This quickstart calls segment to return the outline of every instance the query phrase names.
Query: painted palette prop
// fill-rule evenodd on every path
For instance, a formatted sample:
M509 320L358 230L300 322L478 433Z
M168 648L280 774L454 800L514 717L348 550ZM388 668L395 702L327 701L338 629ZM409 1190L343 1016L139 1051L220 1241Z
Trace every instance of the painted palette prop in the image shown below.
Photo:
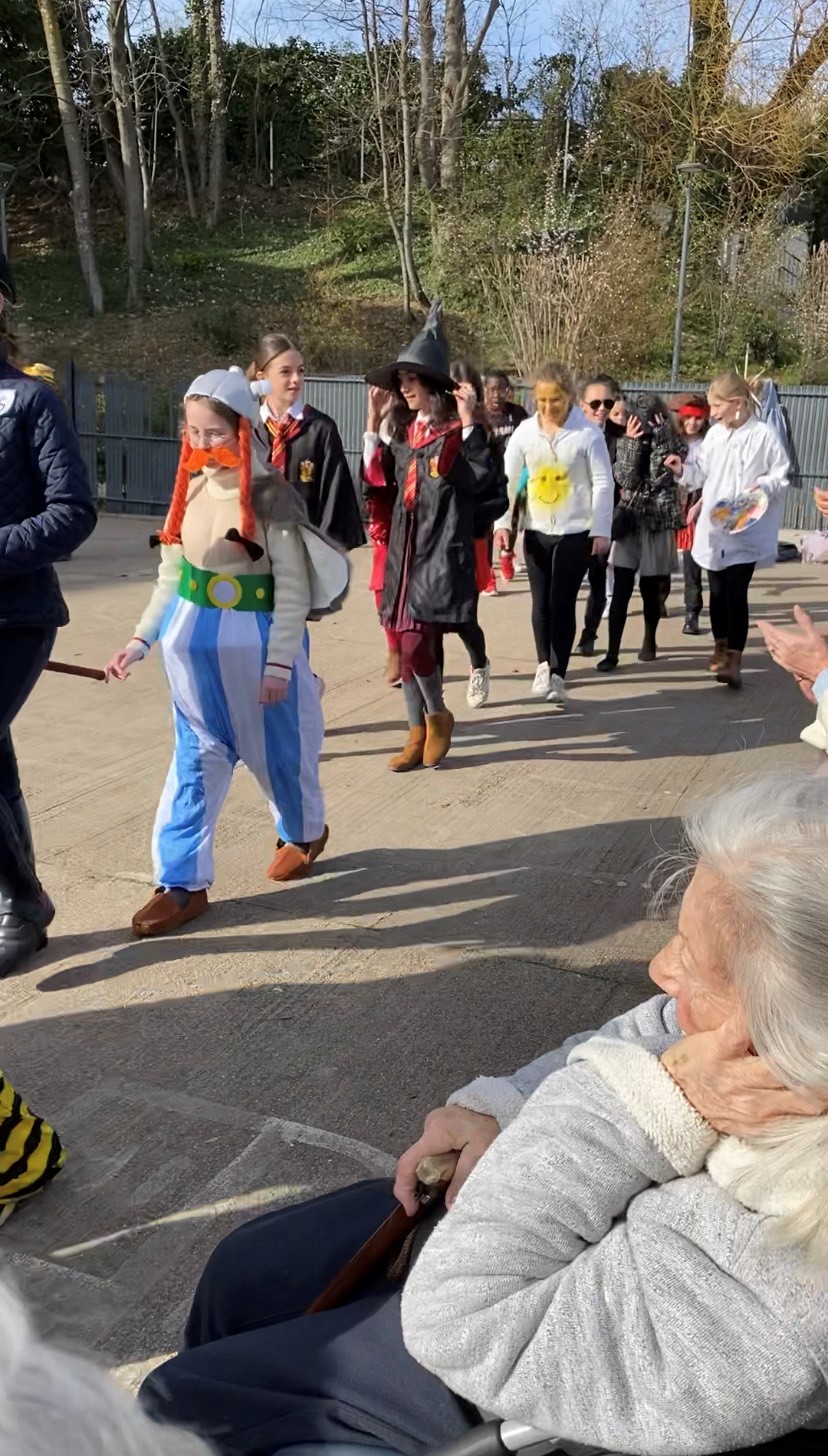
M733 498L719 500L713 506L710 513L710 518L713 525L726 534L738 534L746 530L763 517L767 510L769 502L767 492L759 486L744 492Z

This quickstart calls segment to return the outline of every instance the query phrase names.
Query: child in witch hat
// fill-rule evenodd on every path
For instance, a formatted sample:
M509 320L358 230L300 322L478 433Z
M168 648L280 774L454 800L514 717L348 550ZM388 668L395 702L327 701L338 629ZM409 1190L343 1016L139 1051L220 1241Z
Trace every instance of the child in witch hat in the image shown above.
M278 883L306 875L328 838L318 769L324 731L319 695L303 646L306 619L339 606L349 586L346 555L310 524L298 492L253 450L251 425L258 419L258 399L240 370L214 370L195 379L185 395L182 451L171 506L160 537L161 557L157 586L131 641L107 664L107 675L122 680L159 638L173 701L176 747L152 837L157 891L133 919L134 934L147 937L176 930L204 912L213 875L213 842L217 818L237 763L243 762L261 785L276 816L277 850L267 876Z
M483 428L476 422L476 397L471 383L457 384L450 375L448 345L442 331L440 300L435 300L422 331L394 362L365 376L370 389L362 474L369 513L391 509L381 615L384 626L399 634L402 682L409 723L409 741L389 765L395 773L438 764L450 750L454 718L444 702L438 647L442 631L474 622L476 605L474 541L505 509L506 497L502 468ZM385 416L389 444L382 441L378 430Z

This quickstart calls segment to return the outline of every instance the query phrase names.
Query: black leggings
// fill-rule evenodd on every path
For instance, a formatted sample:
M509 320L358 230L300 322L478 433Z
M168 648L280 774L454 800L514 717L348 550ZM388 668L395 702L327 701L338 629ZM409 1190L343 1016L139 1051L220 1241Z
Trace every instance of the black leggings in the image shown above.
M609 640L608 655L618 657L627 617L628 609L635 583L636 573L632 568L614 566L614 584L609 613ZM639 578L639 589L642 601L645 630L645 642L655 647L655 637L661 615L662 603L666 601L670 588L670 575L644 576Z
M590 539L587 531L560 536L552 536L528 529L524 536L524 553L532 600L532 625L538 663L548 662L552 671L564 678L567 670L576 632L576 606L578 593L589 563Z
M708 569L709 599L709 611L712 634L717 641L726 641L730 650L742 652L746 644L749 626L748 589L755 569L755 563L739 563L717 571Z
M436 655L438 667L444 672L444 658L443 633L452 632L461 640L467 649L472 669L477 669L485 667L488 660L485 634L476 619L475 621L452 628L444 628L441 634Z

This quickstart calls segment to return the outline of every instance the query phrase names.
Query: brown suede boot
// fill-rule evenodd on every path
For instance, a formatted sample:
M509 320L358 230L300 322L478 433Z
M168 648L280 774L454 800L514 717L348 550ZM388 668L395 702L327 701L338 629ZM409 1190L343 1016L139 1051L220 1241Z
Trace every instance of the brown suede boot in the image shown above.
M740 689L742 685L741 673L740 668L742 656L741 651L727 650L724 663L719 668L716 675L716 681L734 689Z
M387 657L385 671L385 677L387 682L394 684L398 682L400 678L401 668L401 654L399 650L389 650Z
M407 772L422 765L426 738L426 731L424 727L411 727L408 740L404 748L400 754L390 760L389 765L391 771L398 773Z
M445 758L450 750L455 719L449 710L445 709L440 712L426 715L426 739L423 760L424 767L434 767Z
M149 902L136 913L131 922L134 936L141 938L172 933L202 914L208 909L208 899L206 890L188 891L179 888L161 889L156 890Z
M279 883L300 879L308 875L314 862L326 847L329 836L329 828L325 826L321 835L309 844L307 850L303 850L300 845L285 842L281 840L277 841L277 851L266 873L270 880Z
M712 673L717 673L720 667L724 664L728 650L726 639L715 639L714 646L708 665L708 670Z

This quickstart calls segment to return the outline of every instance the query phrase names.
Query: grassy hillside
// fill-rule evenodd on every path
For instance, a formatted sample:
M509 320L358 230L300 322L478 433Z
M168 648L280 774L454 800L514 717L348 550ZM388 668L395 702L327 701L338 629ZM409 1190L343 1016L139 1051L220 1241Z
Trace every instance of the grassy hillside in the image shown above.
M360 372L380 357L393 356L411 331L401 311L394 246L381 217L365 206L342 211L332 225L287 213L269 194L255 198L228 199L228 218L214 234L207 234L179 215L156 213L153 229L153 268L147 279L145 313L136 316L122 310L126 284L124 254L116 217L98 218L99 260L109 312L98 320L88 315L76 256L64 217L46 239L44 219L11 211L13 254L21 306L20 320L26 356L58 364L72 356L81 367L173 381L218 360L247 363L255 336L267 329L283 330L301 342L309 368L329 372Z

